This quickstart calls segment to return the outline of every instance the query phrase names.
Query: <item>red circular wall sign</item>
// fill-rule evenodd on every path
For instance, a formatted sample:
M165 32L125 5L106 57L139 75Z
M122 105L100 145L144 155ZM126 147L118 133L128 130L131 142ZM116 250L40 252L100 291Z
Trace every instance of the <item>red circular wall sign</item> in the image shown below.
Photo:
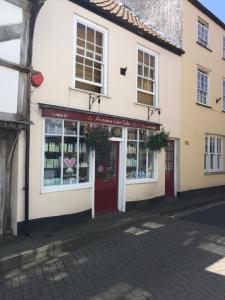
M42 83L44 79L44 78L41 72L34 72L36 73L32 73L31 78L31 82L34 87L39 87Z

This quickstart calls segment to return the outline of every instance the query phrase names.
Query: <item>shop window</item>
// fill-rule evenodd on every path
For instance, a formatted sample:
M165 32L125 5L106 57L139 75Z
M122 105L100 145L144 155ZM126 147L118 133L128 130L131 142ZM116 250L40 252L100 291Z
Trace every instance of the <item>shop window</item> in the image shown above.
M80 122L55 119L45 119L45 132L44 155L44 187L67 186L75 185L89 182L89 154L85 142L85 129L89 124Z
M218 172L223 171L223 140L221 137L215 136L206 136L205 139L205 147L204 164L204 168L206 172Z
M76 43L75 66L75 88L84 90L95 93L106 94L106 82L107 68L106 64L107 40L107 32L105 29L98 26L92 23L77 16L75 19L76 35Z
M155 176L155 153L147 148L146 144L149 132L147 130L135 129L128 129L127 148L127 167L126 174L127 180L153 179Z
M198 86L197 91L197 102L201 104L206 105L208 104L208 73L200 69L198 69L198 75L197 73L198 78L197 85Z
M198 42L205 47L208 47L208 34L209 28L208 23L207 23L201 19L199 17L198 22Z
M155 106L157 105L156 100L157 96L156 91L157 93L157 55L148 50L139 47L138 52L138 65L137 86L137 101L138 103L150 106Z

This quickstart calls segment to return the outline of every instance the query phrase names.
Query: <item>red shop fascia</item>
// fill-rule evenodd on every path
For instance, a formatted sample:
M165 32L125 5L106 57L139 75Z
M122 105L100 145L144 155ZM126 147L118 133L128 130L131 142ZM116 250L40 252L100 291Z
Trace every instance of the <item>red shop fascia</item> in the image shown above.
M45 104L39 103L39 107L41 108L42 112L42 116L46 118L56 118L68 120L80 121L100 124L104 125L119 126L129 128L136 128L149 130L156 131L160 130L160 124L152 122L129 118L119 116L115 116L107 114L99 113L88 111L69 108L64 107Z

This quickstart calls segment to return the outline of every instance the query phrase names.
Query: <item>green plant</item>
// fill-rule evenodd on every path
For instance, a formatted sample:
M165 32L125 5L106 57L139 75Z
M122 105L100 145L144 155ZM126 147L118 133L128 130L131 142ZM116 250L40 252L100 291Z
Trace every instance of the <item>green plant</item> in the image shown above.
M148 142L148 148L152 151L159 151L167 146L167 141L169 136L169 132L167 132L163 129L163 130L150 136Z
M110 144L109 137L110 139L111 135L108 129L108 128L101 126L94 126L90 128L89 128L86 134L86 144L89 149L106 149Z

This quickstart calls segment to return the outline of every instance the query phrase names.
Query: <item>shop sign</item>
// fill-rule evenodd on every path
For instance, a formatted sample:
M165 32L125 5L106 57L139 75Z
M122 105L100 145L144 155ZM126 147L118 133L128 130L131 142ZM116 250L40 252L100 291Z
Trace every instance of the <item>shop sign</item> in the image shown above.
M155 130L159 130L160 128L160 124L159 124L132 119L114 116L108 115L103 115L96 113L89 113L77 111L69 111L60 109L46 108L42 107L42 115L45 117L61 118L64 119L81 121L86 122L91 122L101 124L117 126L128 127L139 128L144 129Z

